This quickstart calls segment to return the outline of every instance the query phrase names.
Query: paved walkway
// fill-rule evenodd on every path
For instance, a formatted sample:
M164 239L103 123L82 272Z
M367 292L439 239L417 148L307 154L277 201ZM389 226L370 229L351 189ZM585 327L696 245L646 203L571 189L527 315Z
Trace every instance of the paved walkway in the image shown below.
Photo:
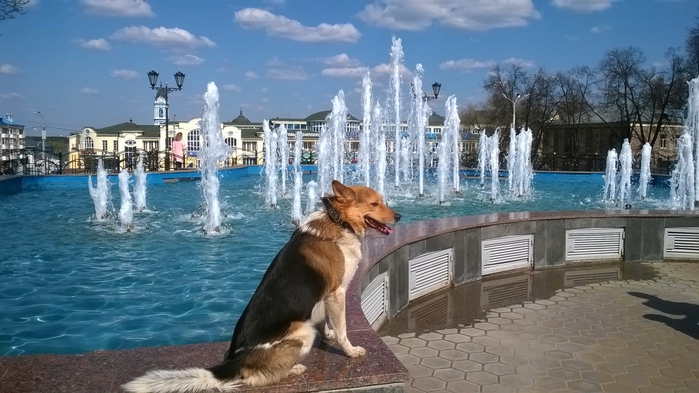
M379 332L386 343L409 370L411 378L406 384L406 393L427 392L593 392L699 392L699 263L666 263L621 267L618 280L572 286L576 284L594 281L595 269L588 276L564 272L546 272L549 276L542 281L528 275L500 279L504 285L489 281L464 285L412 305ZM501 287L539 300L508 301L507 294L494 290ZM622 271L639 269L646 273L629 278ZM556 276L563 283L559 289L548 287ZM603 280L615 271L608 268L605 274L601 268L597 276ZM508 306L488 307L499 302Z

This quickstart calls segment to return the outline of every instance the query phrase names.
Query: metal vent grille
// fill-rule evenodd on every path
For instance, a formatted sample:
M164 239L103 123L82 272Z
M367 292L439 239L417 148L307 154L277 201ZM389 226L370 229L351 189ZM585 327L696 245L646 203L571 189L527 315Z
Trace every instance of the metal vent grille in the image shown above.
M621 278L622 276L621 268L617 267L613 267L609 268L590 269L570 271L566 271L564 277L564 287L571 287L585 285L593 283L617 280Z
M515 304L528 299L531 297L531 278L530 274L521 275L483 282L481 286L481 306L485 309L490 309L508 305Z
M388 306L388 281L386 273L382 273L373 280L362 293L361 298L361 308L370 324L375 328L385 320Z
M624 243L624 228L584 228L584 229L566 230L566 261L583 261L613 259L621 259L623 255Z
M681 227L677 228L665 228L664 247L664 258L699 258L699 228L691 227Z
M409 261L409 299L412 300L431 292L450 285L452 278L453 248L427 253L421 255L416 258Z
M482 261L482 275L485 275L515 269L530 267L533 259L533 235L519 235L515 236L508 236L481 241Z

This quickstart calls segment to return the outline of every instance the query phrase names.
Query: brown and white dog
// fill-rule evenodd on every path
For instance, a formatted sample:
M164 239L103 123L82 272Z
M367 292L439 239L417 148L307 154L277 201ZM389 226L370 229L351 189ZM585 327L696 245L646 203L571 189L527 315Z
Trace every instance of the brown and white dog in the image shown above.
M335 180L332 184L334 195L322 198L325 209L312 213L292 235L288 242L275 257L235 327L227 357L222 363L207 369L195 368L180 370L153 370L121 387L132 393L198 392L209 390L228 392L242 386L262 386L274 383L288 376L302 374L306 368L297 361L309 352L314 342L318 329L322 329L326 338L337 342L348 357L365 356L365 349L351 344L346 335L345 293L362 257L360 240L370 228L388 236L392 231L388 225L400 220L400 215L385 205L381 195L371 188L360 186L346 186ZM328 318L332 329L327 325Z

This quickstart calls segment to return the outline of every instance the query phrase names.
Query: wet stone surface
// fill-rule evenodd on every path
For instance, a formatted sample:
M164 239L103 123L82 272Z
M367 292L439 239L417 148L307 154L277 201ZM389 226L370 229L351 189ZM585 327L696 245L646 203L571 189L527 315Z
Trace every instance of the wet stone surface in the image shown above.
M380 329L379 334L410 372L410 380L405 383L407 392L699 392L699 263L664 262L617 265L593 265L576 269L567 268L496 277L464 285L418 300Z

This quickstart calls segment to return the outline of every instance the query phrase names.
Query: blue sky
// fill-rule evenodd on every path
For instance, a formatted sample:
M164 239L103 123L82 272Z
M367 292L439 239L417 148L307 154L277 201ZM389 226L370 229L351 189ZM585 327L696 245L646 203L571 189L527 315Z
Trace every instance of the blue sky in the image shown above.
M428 103L443 116L446 97L454 94L460 106L484 99L483 83L491 66L514 61L553 73L581 65L596 66L608 50L635 45L643 51L649 65L663 65L668 47L684 47L688 30L698 24L699 4L694 0L338 0L313 1L305 0L232 1L216 0L31 0L26 14L0 22L0 117L12 112L15 122L25 125L28 135L41 135L34 128L46 124L48 135L66 135L85 126L104 127L130 120L140 124L152 124L154 94L145 74L153 68L160 73L160 80L174 86L174 73L180 70L186 74L183 90L170 95L170 118L184 121L201 115L207 82L215 81L220 93L220 118L225 121L235 118L241 109L253 121L277 117L305 117L318 111L331 109L331 99L342 89L345 93L349 112L361 118L361 79L367 69L371 74L375 97L386 97L392 35L402 40L407 76L419 62L424 66L424 87L436 80L443 84L439 100Z

